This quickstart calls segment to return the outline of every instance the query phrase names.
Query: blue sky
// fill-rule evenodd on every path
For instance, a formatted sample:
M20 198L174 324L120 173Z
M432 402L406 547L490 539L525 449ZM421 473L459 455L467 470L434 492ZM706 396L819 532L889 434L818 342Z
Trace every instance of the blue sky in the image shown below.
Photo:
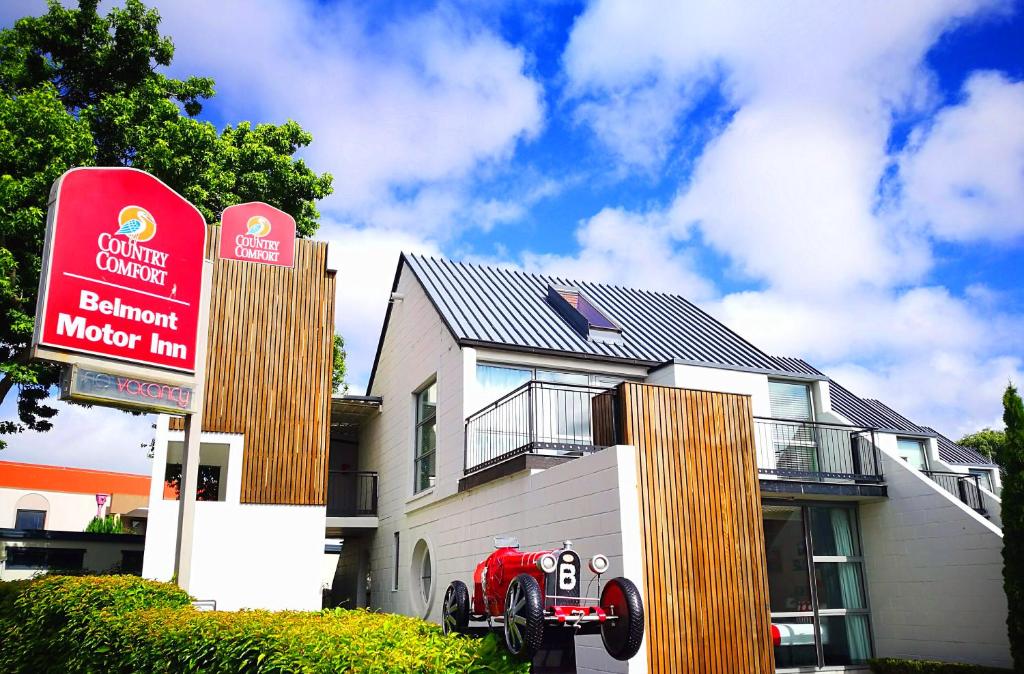
M178 48L172 74L213 76L219 93L202 115L214 123L297 120L315 135L304 156L315 169L334 173L337 193L324 202L320 237L330 240L340 266L337 328L347 338L353 391L365 384L399 249L683 293L770 353L804 356L854 391L884 400L917 421L955 436L999 421L999 396L1008 379L1024 382L1024 63L1024 8L1012 2L959 0L877 3L799 2L760 6L737 2L345 2L176 0L156 3ZM149 438L149 421L115 413L65 409L53 433L16 437L4 458L146 470L137 445ZM89 433L115 438L107 449L84 451L75 440ZM42 7L35 1L0 8L0 23Z

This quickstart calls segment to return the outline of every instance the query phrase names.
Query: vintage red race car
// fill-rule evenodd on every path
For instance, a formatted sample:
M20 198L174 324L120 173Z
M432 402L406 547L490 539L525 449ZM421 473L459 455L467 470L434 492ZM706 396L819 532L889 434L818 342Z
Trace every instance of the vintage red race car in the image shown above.
M631 580L620 577L602 583L601 576L609 567L608 558L601 554L594 555L587 566L594 575L588 583L586 595L596 583L595 597L581 596L581 559L568 540L558 549L523 553L516 538L495 538L495 551L477 566L474 576L474 590L471 602L466 585L460 581L451 582L445 594L442 607L442 627L445 633L469 631L469 621L486 621L489 627L502 630L506 646L513 655L529 661L543 645L545 629L572 629L577 634L601 634L606 651L615 659L626 660L638 653L644 633L644 611L640 593Z

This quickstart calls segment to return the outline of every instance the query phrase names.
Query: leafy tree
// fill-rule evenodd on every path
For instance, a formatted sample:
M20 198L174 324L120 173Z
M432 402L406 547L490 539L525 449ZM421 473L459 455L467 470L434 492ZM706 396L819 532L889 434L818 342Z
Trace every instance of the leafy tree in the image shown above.
M959 440L957 444L972 448L995 462L1000 464L1000 455L1003 447L1006 441L1005 432L986 427L978 432L966 435Z
M132 533L125 526L118 514L109 514L102 517L95 517L86 525L85 532L91 533L114 534L125 534Z
M1005 432L1006 440L1001 456L1004 471L1002 497L1002 516L1004 540L1004 586L1008 602L1008 615L1007 622L1011 652L1015 665L1015 671L1024 671L1024 403L1013 384L1007 387L1003 397Z
M0 31L0 397L1 403L13 389L18 391L18 421L0 420L0 436L25 430L49 430L56 410L43 404L59 377L58 367L29 360L49 186L70 167L88 165L126 165L152 172L198 207L210 223L216 221L225 206L248 201L265 201L295 216L300 237L315 233L319 216L315 203L332 192L332 176L314 172L293 155L313 139L295 122L252 125L246 121L220 130L198 118L204 101L214 95L214 81L205 77L171 78L157 71L171 64L175 49L170 38L159 34L160 15L137 0L126 0L123 8L113 8L104 16L97 12L98 0L79 0L78 8L66 8L51 0L46 15L19 19L12 28Z
M345 382L346 370L346 358L347 354L344 347L344 341L343 337L339 335L335 335L333 345L332 384L332 391L344 393L348 387Z

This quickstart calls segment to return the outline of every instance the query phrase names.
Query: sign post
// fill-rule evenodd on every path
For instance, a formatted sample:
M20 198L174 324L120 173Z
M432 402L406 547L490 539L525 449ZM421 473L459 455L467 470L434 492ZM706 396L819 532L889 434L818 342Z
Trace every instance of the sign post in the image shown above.
M174 571L178 586L187 591L190 583L196 496L198 485L198 473L200 461L201 431L205 392L205 380L212 273L213 262L206 261L203 268L202 291L200 304L199 333L197 340L197 360L195 376L198 384L194 395L193 412L185 415L184 430L185 439L183 451L181 480L179 486L179 508L176 532Z
M212 264L205 259L206 225L204 217L190 202L149 173L126 167L72 168L56 181L51 190L33 341L33 356L66 365L62 394L66 397L126 409L185 413L186 439L180 495L175 566L179 584L187 590L190 573L195 496L197 486Z

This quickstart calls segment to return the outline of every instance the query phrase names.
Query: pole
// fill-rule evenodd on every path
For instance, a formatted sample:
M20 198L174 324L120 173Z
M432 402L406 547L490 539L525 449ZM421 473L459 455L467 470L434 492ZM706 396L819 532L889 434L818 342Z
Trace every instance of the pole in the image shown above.
M195 499L198 482L202 420L205 395L205 381L213 262L204 259L200 301L196 355L194 401L195 405L194 412L185 416L184 429L185 439L182 458L181 479L179 486L179 504L176 535L174 572L178 586L187 591L190 583L193 542L195 507Z

